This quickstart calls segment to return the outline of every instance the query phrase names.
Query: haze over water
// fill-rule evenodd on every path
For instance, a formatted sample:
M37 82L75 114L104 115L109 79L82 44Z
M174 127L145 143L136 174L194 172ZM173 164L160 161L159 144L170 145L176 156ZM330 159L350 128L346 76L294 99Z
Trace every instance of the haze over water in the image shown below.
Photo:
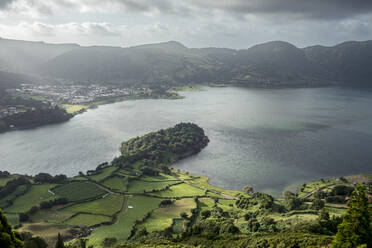
M282 190L310 180L336 176L372 172L372 91L335 88L303 89L249 89L229 87L230 88L209 88L201 92L182 92L187 98L180 100L145 100L129 101L101 106L76 117L65 123L28 130L0 134L0 170L7 170L13 173L32 174L43 172L54 174L62 173L72 176L80 172L95 168L99 163L112 160L119 152L120 143L130 138L163 128L170 127L180 122L193 122L204 128L211 142L200 154L180 162L174 167L194 173L209 176L212 184L222 187L240 189L246 185L252 185L256 190L279 194Z

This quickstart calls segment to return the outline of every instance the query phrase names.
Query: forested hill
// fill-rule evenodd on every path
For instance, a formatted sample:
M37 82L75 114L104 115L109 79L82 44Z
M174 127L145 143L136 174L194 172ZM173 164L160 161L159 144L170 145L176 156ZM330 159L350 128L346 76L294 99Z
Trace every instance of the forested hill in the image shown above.
M98 47L76 49L55 58L42 65L43 72L49 75L76 80L87 80L147 85L173 85L189 83L219 82L262 87L279 86L321 86L335 84L349 86L371 86L372 75L368 66L371 62L372 46L372 41L360 42L348 42L332 47L326 47L316 46L302 49L284 41L275 41L257 45L247 49L238 50L221 48L190 49L177 42L172 41L163 43L128 48Z
M372 87L372 73L369 66L372 62L372 41L357 42L355 41L342 43L333 47L315 46L304 48L299 48L287 42L275 41L259 44L247 49L207 48L189 48L178 42L174 41L125 48L100 46L84 47L73 44L62 44L58 45L39 42L32 42L0 39L0 70L18 73L32 73L46 77L59 78L81 82L87 82L113 84L128 87L138 86L145 87L165 87L206 82L244 85L260 87L282 87L339 85L357 87L361 86Z
M44 125L59 123L67 121L73 116L69 114L64 110L58 107L42 106L44 107L32 109L5 117L0 118L0 132L4 132L13 129L25 129L32 128Z
M160 130L156 132L152 132L143 136L134 138L122 143L121 149L122 155L115 162L121 166L127 166L134 162L138 166L156 166L169 165L180 159L196 154L202 150L208 144L209 140L207 136L205 135L204 130L195 124L191 123L180 123L171 128Z

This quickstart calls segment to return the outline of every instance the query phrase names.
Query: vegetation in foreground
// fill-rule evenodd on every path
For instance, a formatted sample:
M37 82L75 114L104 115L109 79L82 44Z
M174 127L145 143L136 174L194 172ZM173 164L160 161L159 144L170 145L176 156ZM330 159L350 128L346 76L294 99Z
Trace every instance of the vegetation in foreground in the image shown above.
M241 191L227 190L208 185L207 178L174 170L170 167L175 161L197 153L207 145L208 139L201 128L193 124L181 123L172 128L155 132L124 142L121 147L122 155L111 162L99 164L95 170L91 170L72 178L61 175L52 176L43 172L33 177L0 173L0 204L9 219L20 235L5 227L12 241L23 240L25 247L53 247L57 243L59 247L196 247L327 247L331 246L336 247L371 247L371 208L366 197L371 195L371 179L369 175L321 180L304 184L295 192L285 191L282 198L275 198L267 194L255 192L253 188L248 186ZM366 185L354 187L358 182Z

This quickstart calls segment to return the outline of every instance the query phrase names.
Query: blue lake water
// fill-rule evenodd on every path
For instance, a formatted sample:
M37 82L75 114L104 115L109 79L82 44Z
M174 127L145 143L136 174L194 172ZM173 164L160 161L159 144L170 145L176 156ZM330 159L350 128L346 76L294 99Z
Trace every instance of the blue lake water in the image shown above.
M122 141L157 129L170 127L180 122L193 122L204 128L211 142L200 154L177 163L174 167L194 173L209 176L212 184L228 188L240 189L246 185L251 185L257 190L277 194L283 190L309 180L345 175L365 173L372 173L372 91L338 88L294 89L249 89L229 87L227 88L209 88L200 92L181 92L187 98L179 100L145 100L129 101L101 106L76 117L65 123L47 126L29 130L17 131L0 134L0 170L7 170L14 173L33 174L44 172L55 174L63 173L71 176L96 167L99 163L110 160L120 153L118 149Z

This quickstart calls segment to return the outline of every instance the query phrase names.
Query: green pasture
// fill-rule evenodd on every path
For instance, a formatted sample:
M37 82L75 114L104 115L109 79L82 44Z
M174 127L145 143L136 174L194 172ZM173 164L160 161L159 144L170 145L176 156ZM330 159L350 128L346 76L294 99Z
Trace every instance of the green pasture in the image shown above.
M165 182L158 181L148 182L137 180L131 180L128 186L128 187L127 191L130 193L139 193L150 192L153 190L162 190L171 185L176 183L178 182L170 181L163 181Z
M88 214L82 213L83 214L79 214L64 222L64 224L75 226L75 225L80 226L82 225L90 227L98 224L106 222L110 222L112 219L112 218L107 216L99 215Z
M59 207L53 207L50 209L41 209L39 210L35 213L30 216L30 218L31 222L36 223L43 223L41 222L57 224L61 223L66 219L67 219L73 215L75 213L71 212L63 211L59 211Z
M41 185L32 185L31 189L25 194L16 198L11 206L5 209L6 212L17 213L21 213L26 212L31 209L31 207L35 206L40 204L41 202L50 200L56 198L56 196L47 191L55 186L55 184L43 184Z
M89 176L90 179L94 181L99 182L110 176L110 175L114 173L113 172L117 170L118 168L114 166L111 166L104 168L99 174L91 176Z
M113 176L115 177L111 177L103 181L102 184L106 187L111 189L115 191L122 192L128 191L127 190L127 179L123 177L117 176Z
M162 199L157 199L149 197L141 196L134 196L128 199L128 206L133 208L128 208L125 212L125 209L119 214L117 222L112 225L105 226L101 226L88 237L89 240L88 245L94 245L95 248L99 247L103 247L102 241L106 238L115 237L119 241L125 241L129 236L132 228L136 220L140 220L145 217L148 212L150 212L158 207Z
M81 203L71 205L59 210L59 212L64 213L78 213L80 212L96 214L109 215L109 216L113 215L121 209L123 202L124 198L125 197L117 195L111 194L103 198L97 200Z
M98 197L105 194L107 192L105 191L94 184L89 182L72 182L67 184L66 184L56 188L52 191L57 195L61 197L67 198L70 201L80 201L93 198Z
M171 198L178 197L186 197L203 196L205 195L205 191L201 189L194 187L184 183L183 183L181 184L180 184L172 186L168 189L167 190L154 193L151 194L153 195L163 197L167 197Z
M140 180L147 181L178 181L180 180L172 176L165 174L161 173L157 176L147 176L145 175L140 177Z
M28 185L19 185L14 192L13 192L5 197L1 199L0 200L0 208L2 209L6 208L9 204L8 201L13 201L19 196L24 194L28 191L29 187Z
M175 201L172 205L166 206L155 210L151 215L151 217L138 227L138 229L145 228L148 232L159 231L163 230L171 226L173 222L173 219L180 217L180 214L184 212L191 216L191 209L196 208L196 204L193 198L187 198Z
M19 175L14 174L16 175L11 175L7 177L1 178L0 179L0 187L2 187L6 185L6 183L10 181L19 177Z

